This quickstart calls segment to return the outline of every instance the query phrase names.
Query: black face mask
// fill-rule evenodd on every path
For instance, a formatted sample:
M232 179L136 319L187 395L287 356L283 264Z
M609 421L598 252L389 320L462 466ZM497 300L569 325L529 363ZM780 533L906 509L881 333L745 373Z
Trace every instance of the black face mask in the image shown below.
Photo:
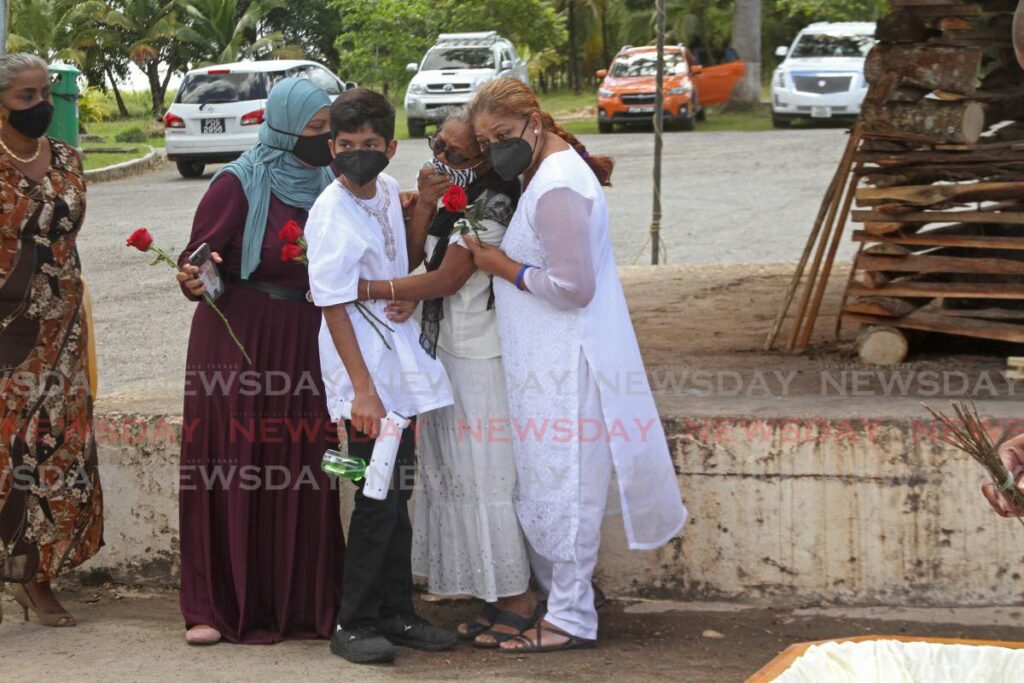
M309 136L299 136L295 145L291 151L298 159L314 167L325 167L330 164L332 159L328 143L331 138L331 133L327 132L319 135Z
M27 109L10 111L8 117L9 124L18 132L30 138L39 138L46 132L52 120L53 114L53 106L48 100L43 100L36 105Z
M384 152L376 150L352 150L338 153L334 158L335 167L338 173L344 176L357 187L363 187L375 179L389 164L389 159Z
M519 137L500 141L489 145L487 152L487 157L496 173L506 181L512 181L528 169L532 161L534 148L521 137L529 124L529 120L527 120Z

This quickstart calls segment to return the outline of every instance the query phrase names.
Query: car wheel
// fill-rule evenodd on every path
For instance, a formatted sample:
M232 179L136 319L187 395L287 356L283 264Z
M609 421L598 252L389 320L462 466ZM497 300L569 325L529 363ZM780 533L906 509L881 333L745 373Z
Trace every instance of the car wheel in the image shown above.
M178 161L176 164L180 175L186 178L198 178L202 177L206 165L198 161Z
M426 129L426 125L424 121L415 119L409 119L407 122L408 133L411 138L421 138L425 136Z
M599 133L603 134L614 133L614 125L610 122L602 121L598 121L598 127Z
M774 128L778 129L782 129L789 128L791 122L789 119L778 116L773 113L772 116L772 124Z
M696 122L697 120L695 116L689 116L680 121L678 125L680 130L685 131L694 131L696 128Z
M697 114L697 121L702 122L706 121L707 117L706 107L700 107Z

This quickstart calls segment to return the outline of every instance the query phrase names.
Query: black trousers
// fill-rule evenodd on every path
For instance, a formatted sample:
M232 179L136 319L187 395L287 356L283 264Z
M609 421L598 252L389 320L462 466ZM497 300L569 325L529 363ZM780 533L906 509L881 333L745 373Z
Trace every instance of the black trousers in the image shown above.
M416 424L414 420L402 435L391 486L386 500L379 501L364 496L362 484L357 491L346 546L343 596L337 619L338 625L347 630L376 624L378 619L393 616L410 616L414 614L412 571L411 567L412 529L408 508L415 480L415 444ZM349 436L348 453L370 462L374 441L360 432L354 431L350 422L346 422L346 430Z

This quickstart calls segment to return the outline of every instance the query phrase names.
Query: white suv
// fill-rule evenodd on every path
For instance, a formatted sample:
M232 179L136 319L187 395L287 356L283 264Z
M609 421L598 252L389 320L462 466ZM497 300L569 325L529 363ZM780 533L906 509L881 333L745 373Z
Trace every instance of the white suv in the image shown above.
M527 66L520 57L512 43L493 32L441 34L433 47L428 50L420 64L410 63L406 68L415 75L408 86L405 101L409 137L415 138L424 136L426 125L443 121L450 111L469 102L478 85L494 78L510 76L529 83Z
M830 23L823 22L810 25L800 32L790 48L780 47L776 49L776 56L785 58L772 77L772 120L775 127L786 127L795 119L856 118L868 89L863 74L865 58L875 43L875 23Z
M202 176L206 164L232 161L258 142L258 127L263 122L266 99L271 89L282 78L294 76L307 78L325 90L333 98L356 84L343 82L326 67L315 62L299 60L269 60L218 65L191 70L185 75L174 100L163 119L165 130L165 143L168 160L176 162L180 175L191 178Z

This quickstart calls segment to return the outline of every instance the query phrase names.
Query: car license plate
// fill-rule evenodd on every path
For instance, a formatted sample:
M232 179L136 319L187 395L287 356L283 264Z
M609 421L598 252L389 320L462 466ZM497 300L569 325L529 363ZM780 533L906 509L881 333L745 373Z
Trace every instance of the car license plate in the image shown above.
M202 134L210 134L225 133L225 126L224 119L203 119L201 125L201 130Z
M811 118L831 118L832 114L831 107L825 106L814 106L811 110Z
M653 114L655 108L652 106L633 106L628 109L629 114Z

